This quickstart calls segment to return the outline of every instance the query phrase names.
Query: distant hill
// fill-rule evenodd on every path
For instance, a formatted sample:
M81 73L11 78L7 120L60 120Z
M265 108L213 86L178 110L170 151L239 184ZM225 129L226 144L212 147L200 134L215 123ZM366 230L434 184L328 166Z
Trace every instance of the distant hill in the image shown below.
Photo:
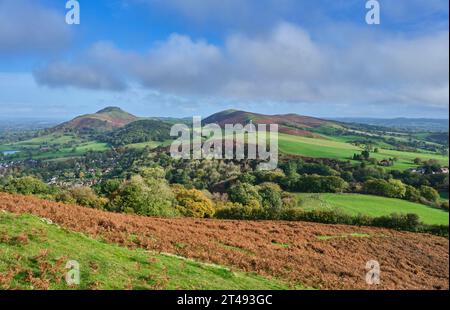
M333 118L333 120L348 123L352 123L365 124L369 125L400 129L409 130L418 130L441 131L449 131L449 119L439 119L417 118L397 118L391 119L369 118Z
M88 114L77 117L70 121L61 124L53 128L51 131L75 132L82 133L95 133L107 131L122 127L137 120L137 117L117 107L108 107L93 114Z
M313 137L317 136L312 130L319 127L326 126L334 126L333 122L316 118L294 114L278 115L267 115L235 110L227 110L212 115L204 120L204 124L216 123L223 127L227 124L240 124L245 125L252 121L255 124L279 124L279 132L293 135L302 136Z

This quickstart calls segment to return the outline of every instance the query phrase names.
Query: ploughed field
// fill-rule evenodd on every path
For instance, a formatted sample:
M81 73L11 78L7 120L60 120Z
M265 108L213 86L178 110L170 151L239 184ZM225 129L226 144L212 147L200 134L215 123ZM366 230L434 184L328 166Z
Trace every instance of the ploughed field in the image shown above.
M170 253L204 262L224 265L240 271L255 272L263 276L272 276L287 282L291 285L322 289L449 289L449 240L441 237L373 228L297 222L285 222L263 221L259 222L188 219L162 219L112 213L80 207L45 201L36 198L0 193L0 210L19 214L28 213L49 219L67 229L109 242L132 248L141 248L164 253ZM378 287L366 284L366 263L371 260L379 261L381 268L381 283Z

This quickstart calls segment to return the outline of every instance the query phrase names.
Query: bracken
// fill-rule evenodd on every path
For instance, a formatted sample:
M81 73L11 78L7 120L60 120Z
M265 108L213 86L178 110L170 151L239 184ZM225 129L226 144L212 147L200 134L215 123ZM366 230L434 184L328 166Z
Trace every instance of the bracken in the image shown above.
M297 222L262 221L258 222L187 219L164 219L112 213L70 205L45 201L36 198L0 193L0 210L21 214L28 213L47 218L67 229L84 233L92 237L100 237L109 242L131 247L140 247L150 250L174 254L267 276L273 276L284 279L293 285L300 284L310 287L325 289L449 289L449 241L445 238L423 234L401 232L385 229ZM370 286L365 283L366 263L371 260L377 260L381 266L381 286ZM46 283L35 283L44 287Z

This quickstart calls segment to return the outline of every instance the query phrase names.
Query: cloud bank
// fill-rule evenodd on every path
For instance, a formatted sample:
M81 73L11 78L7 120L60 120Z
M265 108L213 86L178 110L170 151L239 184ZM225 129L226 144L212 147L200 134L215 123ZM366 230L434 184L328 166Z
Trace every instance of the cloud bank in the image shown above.
M46 53L66 48L71 39L71 34L60 12L41 6L35 1L23 0L0 0L0 54L15 54L29 54L37 52Z
M316 40L304 29L292 23L280 22L268 32L256 35L237 33L229 35L221 46L180 34L173 34L163 41L152 44L148 52L140 53L120 49L108 42L97 42L73 61L51 63L35 71L34 76L39 84L54 87L72 87L121 91L130 83L137 83L149 89L182 96L217 97L236 100L311 103L402 104L444 108L448 106L449 96L448 68L449 64L448 30L414 37L387 36L375 41L356 36L349 38L350 42L342 46L335 46Z

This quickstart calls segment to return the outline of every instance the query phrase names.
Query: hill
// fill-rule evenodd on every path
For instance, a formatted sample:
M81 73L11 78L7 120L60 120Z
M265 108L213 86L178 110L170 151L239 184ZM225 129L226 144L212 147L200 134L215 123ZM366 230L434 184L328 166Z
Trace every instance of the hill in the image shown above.
M61 124L51 129L52 132L66 132L89 133L103 132L122 127L139 119L137 117L117 107L108 107L93 114L88 114L79 116L67 122Z
M449 119L440 119L418 118L397 118L391 119L369 118L333 118L335 120L347 123L367 124L368 125L377 126L407 130L445 131L449 130Z
M49 219L63 228L82 233L100 240L129 247L168 253L249 272L254 272L264 277L271 276L289 283L294 286L301 284L306 287L328 289L374 289L365 282L366 262L375 259L380 262L383 271L381 285L376 289L448 289L448 255L449 239L423 234L401 232L385 229L338 225L328 225L312 223L265 221L230 221L198 219L165 219L113 213L71 205L46 201L31 197L0 193L0 210L17 214L30 214ZM95 247L83 247L78 251L96 256ZM104 268L110 262L102 259L103 264L99 266ZM67 247L74 249L69 241ZM115 268L123 268L114 264Z
M269 290L290 289L288 285L280 281L242 272L234 272L223 266L205 264L192 260L188 260L172 255L146 251L141 249L131 249L99 241L82 234L63 229L46 220L30 215L17 215L6 213L0 213L0 230L2 234L0 238L0 289L80 289L84 290L89 289L114 290L132 289L141 290L181 289L185 290L198 289L209 290L226 289L233 290L237 289L248 290L252 289ZM70 259L78 262L80 266L80 284L76 286L70 286L62 279L66 272L65 265Z
M163 121L150 119L139 120L117 129L111 132L104 134L99 137L100 141L110 143L111 145L118 146L154 141L155 142L161 142L170 139L170 135L171 125Z
M245 125L252 121L255 124L279 124L279 131L282 133L299 136L314 137L320 137L312 131L320 127L337 126L333 122L311 117L294 114L278 115L267 115L235 110L227 110L212 115L205 119L203 124L216 123L223 127L227 124L240 124Z

